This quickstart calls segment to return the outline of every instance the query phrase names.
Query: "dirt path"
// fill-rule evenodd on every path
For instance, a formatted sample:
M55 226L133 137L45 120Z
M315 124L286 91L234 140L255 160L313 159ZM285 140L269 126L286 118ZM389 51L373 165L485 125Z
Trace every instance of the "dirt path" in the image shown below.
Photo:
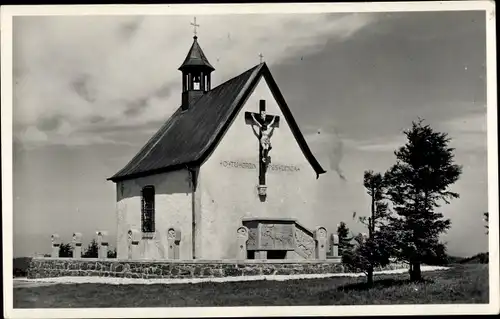
M364 276L364 274L354 273L337 273L335 274L314 274L292 275L247 276L214 278L196 278L174 279L139 279L125 278L103 277L62 277L34 279L20 278L15 278L13 282L13 287L17 288L34 287L58 284L76 284L89 283L120 284L177 284L209 282L233 282L246 281L269 280L280 281L298 279L310 279L336 277L357 277ZM409 270L405 269L398 269L375 272L376 275L385 274L405 273ZM426 266L422 266L422 271L432 271L449 269L448 267Z

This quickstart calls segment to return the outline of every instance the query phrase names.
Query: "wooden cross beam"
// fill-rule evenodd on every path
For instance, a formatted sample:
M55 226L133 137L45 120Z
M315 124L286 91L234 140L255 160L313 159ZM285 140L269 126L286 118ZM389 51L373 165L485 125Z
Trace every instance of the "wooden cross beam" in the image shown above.
M245 120L247 124L251 125L255 135L259 140L259 186L266 186L266 176L267 166L269 163L269 157L268 152L272 149L270 141L275 128L279 127L279 116L271 115L266 114L266 109L265 100L259 100L259 113L245 112ZM255 126L259 127L258 132L255 128Z

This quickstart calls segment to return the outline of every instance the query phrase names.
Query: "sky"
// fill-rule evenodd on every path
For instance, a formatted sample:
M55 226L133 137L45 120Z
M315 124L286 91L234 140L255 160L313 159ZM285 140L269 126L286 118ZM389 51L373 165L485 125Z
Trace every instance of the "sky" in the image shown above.
M318 221L332 231L340 221L346 222L353 232L365 231L352 217L354 210L358 215L368 215L369 199L362 185L364 171L370 169L383 172L395 163L394 150L405 143L403 131L411 126L411 122L422 118L435 129L449 134L457 163L463 166L463 176L452 187L461 197L442 207L443 215L451 219L452 227L442 238L452 255L469 256L488 249L482 214L487 209L486 74L485 12L418 12L408 13L207 15L197 16L199 44L216 70L212 75L213 87L258 64L261 52L312 150L327 172L318 181L322 187L315 200L330 208L331 214L318 216ZM115 184L106 180L124 166L180 104L180 66L192 43L191 16L34 16L14 18L13 27L13 125L14 257L50 252L50 235L57 232L64 242L70 242L73 231L84 233L84 245L100 230L109 230L111 239L116 232L115 217Z

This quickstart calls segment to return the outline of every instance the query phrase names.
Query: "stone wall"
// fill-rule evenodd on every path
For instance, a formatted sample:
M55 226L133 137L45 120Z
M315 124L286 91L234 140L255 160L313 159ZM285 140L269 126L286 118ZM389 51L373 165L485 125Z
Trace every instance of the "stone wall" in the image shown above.
M276 275L307 274L338 273L344 272L344 267L336 261L318 261L284 260L232 261L228 260L222 261L203 261L199 260L185 261L140 261L85 259L44 258L33 258L28 271L28 278L41 278L71 276L91 276L152 279L157 278L197 278L239 276Z

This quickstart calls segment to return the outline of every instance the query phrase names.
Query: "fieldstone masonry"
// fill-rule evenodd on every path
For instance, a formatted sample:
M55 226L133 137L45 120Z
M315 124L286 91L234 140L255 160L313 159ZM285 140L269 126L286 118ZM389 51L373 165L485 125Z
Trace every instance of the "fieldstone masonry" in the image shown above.
M73 236L72 245L73 243L73 258L81 258L82 254L82 234L80 233L74 233Z
M157 278L199 278L245 276L276 275L307 274L339 273L344 271L344 267L336 262L306 260L302 261L285 260L275 261L266 260L240 261L203 261L199 260L185 261L170 260L152 261L138 261L88 258L76 259L44 258L33 258L28 269L28 278L43 278L69 276L91 276L152 279Z
M51 237L52 246L51 255L52 258L57 258L59 257L60 247L61 243L60 238L58 234L53 234Z

